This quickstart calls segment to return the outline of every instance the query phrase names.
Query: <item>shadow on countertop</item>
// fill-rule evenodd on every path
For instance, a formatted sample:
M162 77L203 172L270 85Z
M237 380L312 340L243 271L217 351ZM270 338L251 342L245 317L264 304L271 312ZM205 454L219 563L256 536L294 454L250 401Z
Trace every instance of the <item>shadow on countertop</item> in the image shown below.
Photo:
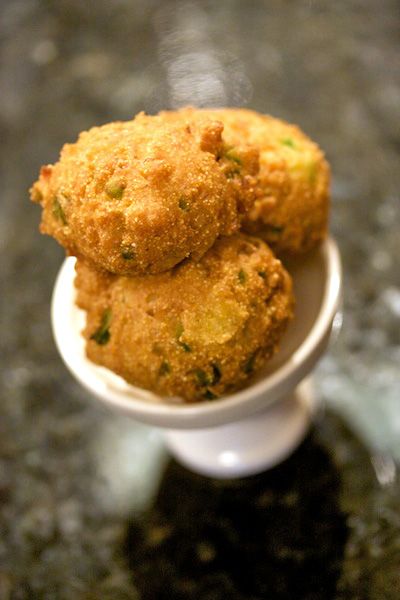
M295 454L283 464L269 472L245 479L224 481L204 478L188 471L174 461L169 464L163 479L154 505L140 522L132 522L128 528L125 548L129 564L134 574L134 582L143 600L168 599L236 600L269 598L324 599L334 598L347 536L346 517L339 508L340 477L326 451L311 434Z

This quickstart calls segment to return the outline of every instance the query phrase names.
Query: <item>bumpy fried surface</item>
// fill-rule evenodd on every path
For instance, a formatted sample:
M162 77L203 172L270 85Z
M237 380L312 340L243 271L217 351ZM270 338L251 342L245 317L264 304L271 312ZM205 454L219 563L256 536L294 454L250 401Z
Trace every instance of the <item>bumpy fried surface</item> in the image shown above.
M66 248L67 252L85 260L94 266L117 274L134 275L166 271L190 255L197 260L209 249L219 235L230 235L238 229L243 215L254 203L254 175L258 170L258 151L240 143L233 158L226 154L222 134L223 126L220 122L202 117L191 126L189 121L170 123L163 117L140 114L133 121L112 123L81 133L76 143L63 145L59 162L43 167L39 179L31 189L31 199L43 206L41 231L53 236ZM244 169L237 170L237 159L244 163Z
M77 304L87 312L87 323L84 333L87 343L87 354L90 360L115 372L131 383L165 396L179 396L188 402L215 398L240 388L256 373L275 352L288 321L292 316L293 300L291 278L264 242L243 234L238 234L228 238L220 238L198 263L189 259L165 273L134 278L98 272L82 261L77 261Z
M207 117L222 121L224 125L224 136L227 143L233 146L246 142L256 146L260 151L260 169L258 177L259 196L243 225L244 230L263 238L278 253L286 252L297 253L309 250L326 236L328 220L330 171L321 149L297 127L275 118L244 109L199 110L190 108L186 108L176 112L163 113L172 121Z

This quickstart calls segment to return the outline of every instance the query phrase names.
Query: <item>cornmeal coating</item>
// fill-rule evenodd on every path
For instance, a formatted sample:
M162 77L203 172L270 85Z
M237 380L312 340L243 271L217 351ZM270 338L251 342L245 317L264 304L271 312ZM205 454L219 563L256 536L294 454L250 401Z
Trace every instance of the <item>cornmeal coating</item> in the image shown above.
M242 216L253 206L255 195L253 175L258 171L258 151L243 144L234 150L246 166L238 172L236 157L225 156L221 122L202 117L191 126L190 121L171 123L161 116L149 116L141 113L132 121L110 123L81 133L76 143L63 145L59 163L42 167L39 180L31 188L31 199L43 206L41 231L55 237L66 249L68 253L84 259L97 268L104 269L116 274L133 275L163 272L189 256L199 259L220 235L230 235L238 230Z
M198 263L189 259L165 273L134 278L101 273L82 261L77 261L76 285L78 306L87 312L87 323L83 334L87 341L86 348L88 358L95 363L106 367L123 377L126 381L164 396L178 396L187 402L210 400L243 387L253 375L257 373L277 350L279 342L293 311L292 279L264 242L244 234L237 234L231 237L220 238Z
M185 108L179 111L168 113L171 120L201 118L205 116L221 120L224 125L224 136L227 143L233 146L246 142L257 147L260 152L260 169L258 177L259 194L258 198L243 224L243 229L264 239L278 254L283 252L296 253L305 252L319 243L327 235L329 204L330 169L321 149L296 126L270 116L260 114L251 110L230 108L217 110Z

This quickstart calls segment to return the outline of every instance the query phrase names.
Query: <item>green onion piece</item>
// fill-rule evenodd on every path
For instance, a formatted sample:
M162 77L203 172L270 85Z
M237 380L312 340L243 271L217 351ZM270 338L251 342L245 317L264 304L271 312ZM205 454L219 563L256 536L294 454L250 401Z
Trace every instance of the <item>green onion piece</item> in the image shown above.
M281 142L282 144L289 147L294 148L296 147L296 145L292 138L285 138L281 140Z
M225 175L227 179L231 179L235 177L235 175L239 174L241 172L237 169L230 169L230 170L225 172Z
M266 273L265 271L258 271L258 274L261 278L266 279L267 274Z
M204 398L208 400L213 400L218 398L219 397L212 392L208 388L205 393L203 395Z
M127 260L131 260L135 258L135 251L131 248L128 246L122 246L121 249L121 255L123 259Z
M265 225L268 233L280 234L283 230L284 228L283 226L279 226L268 224Z
M182 323L178 321L175 332L177 341L177 344L186 352L191 352L192 350L191 346L185 342L181 341L180 338L184 332L184 328Z
M97 344L101 345L105 345L109 341L110 337L110 333L109 328L111 321L112 316L112 312L109 308L104 311L102 318L101 323L99 327L90 337L90 339L93 339Z
M105 191L107 195L111 198L117 199L121 199L123 195L125 186L126 185L119 180L115 179L110 179L107 183L105 187Z
M246 280L247 280L247 276L246 272L242 269L240 269L240 271L238 273L238 279L241 284L245 284Z
M179 322L178 323L176 326L176 332L175 330L176 338L179 339L181 337L184 331L183 323Z
M178 204L180 209L184 211L188 211L189 209L189 203L184 199L186 198L181 197Z
M194 372L197 379L199 385L202 386L206 386L210 384L211 383L208 376L203 369L196 369Z
M178 345L186 352L188 353L192 351L192 350L191 346L184 342L178 341Z
M167 361L163 361L159 369L159 375L162 376L169 374L171 372L171 368L169 363Z
M67 225L67 222L64 211L59 200L56 196L53 200L52 211L53 215L55 218L63 223L63 225Z
M243 370L246 374L250 374L252 373L254 369L254 365L257 354L257 352L254 352L249 358L245 364L244 365Z
M238 157L234 150L235 149L229 149L229 150L225 152L225 154L226 158L238 164L238 165L242 165L243 163L241 159L241 158Z
M219 366L214 363L212 363L213 379L212 377L211 385L215 385L218 384L221 378L221 372Z

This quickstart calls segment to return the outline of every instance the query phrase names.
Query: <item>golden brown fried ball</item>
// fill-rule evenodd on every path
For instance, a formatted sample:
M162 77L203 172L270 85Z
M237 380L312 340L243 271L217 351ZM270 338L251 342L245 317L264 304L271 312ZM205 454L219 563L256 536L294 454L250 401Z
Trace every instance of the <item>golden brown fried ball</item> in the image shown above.
M190 255L198 260L211 246L219 235L229 235L238 230L242 216L254 203L254 179L251 175L258 171L258 151L242 144L234 150L246 166L238 173L235 160L225 155L221 123L204 117L191 126L187 120L183 123L170 123L160 116L149 116L141 113L133 121L112 123L81 133L76 143L63 145L59 162L42 168L40 177L31 190L32 200L41 204L43 208L41 231L55 237L70 253L89 262L94 266L118 274L134 275L166 271Z
M188 402L215 398L240 388L258 371L275 352L285 328L292 315L293 301L291 278L263 241L238 233L232 237L219 239L199 262L188 259L168 272L134 278L100 273L81 261L77 261L77 305L87 312L87 324L83 333L87 341L87 356L95 363L105 366L133 384L165 396L179 396Z
M186 108L176 112L165 113L172 121L207 117L220 120L224 125L224 137L227 143L233 146L246 142L257 147L260 151L260 169L258 177L259 196L243 224L243 229L264 239L278 253L286 252L297 253L309 250L326 236L328 223L330 171L321 149L297 127L281 120L246 109L235 109L201 110Z

